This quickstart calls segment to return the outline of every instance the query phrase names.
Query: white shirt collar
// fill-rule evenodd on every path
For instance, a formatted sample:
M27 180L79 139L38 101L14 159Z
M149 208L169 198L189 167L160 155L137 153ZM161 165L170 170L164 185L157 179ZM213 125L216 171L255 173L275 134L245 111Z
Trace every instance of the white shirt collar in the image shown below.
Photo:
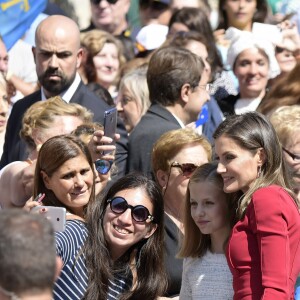
M236 115L237 114L242 114L248 112L255 111L260 103L262 99L263 98L257 97L259 98L248 99L250 98L242 98L238 99L234 107Z
M64 92L60 94L61 98L66 102L69 103L74 94L78 87L81 81L81 79L78 73L77 72L74 80L70 87ZM41 89L41 98L42 100L46 100L47 98L45 95L43 87Z
M171 113L173 116L177 121L181 127L181 128L185 128L185 125L184 124L175 114Z

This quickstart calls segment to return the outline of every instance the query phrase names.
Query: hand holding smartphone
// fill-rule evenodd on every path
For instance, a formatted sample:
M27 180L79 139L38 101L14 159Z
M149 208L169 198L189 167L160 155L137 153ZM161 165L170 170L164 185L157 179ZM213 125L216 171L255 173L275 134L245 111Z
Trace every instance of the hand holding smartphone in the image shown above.
M108 110L104 112L104 135L111 138L111 139L115 140L115 136L117 124L117 108L114 107L114 108ZM103 154L105 155L111 153L111 151L104 151ZM114 143L115 142L111 143L114 144Z
M65 230L66 222L66 209L63 207L42 206L36 206L30 211L33 212L38 212L42 210L45 210L45 212L40 212L40 214L49 220L52 224L54 231L63 231Z

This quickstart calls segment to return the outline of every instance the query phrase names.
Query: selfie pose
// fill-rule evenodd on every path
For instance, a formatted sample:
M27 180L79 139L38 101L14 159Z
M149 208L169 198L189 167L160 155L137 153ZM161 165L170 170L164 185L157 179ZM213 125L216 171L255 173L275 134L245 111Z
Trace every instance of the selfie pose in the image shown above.
M67 209L69 218L66 223L66 229L62 232L56 232L56 252L63 262L63 268L54 288L54 299L155 299L162 294L165 288L165 277L163 267L163 200L158 186L152 181L142 175L132 174L123 177L115 182L104 197L95 201L94 166L91 157L85 144L73 136L62 136L50 139L41 148L37 164L35 193L43 192L47 195L43 201L47 205L63 206ZM47 161L41 159L45 149L49 155Z
M226 254L228 263L233 275L234 300L255 300L294 299L294 286L300 270L300 230L299 201L292 191L293 187L285 163L280 143L274 129L269 121L262 115L256 112L252 112L239 115L233 115L224 120L214 133L215 143L215 150L218 161L218 167L217 172L222 176L224 184L223 188L225 193L240 193L237 215L238 221L233 228Z

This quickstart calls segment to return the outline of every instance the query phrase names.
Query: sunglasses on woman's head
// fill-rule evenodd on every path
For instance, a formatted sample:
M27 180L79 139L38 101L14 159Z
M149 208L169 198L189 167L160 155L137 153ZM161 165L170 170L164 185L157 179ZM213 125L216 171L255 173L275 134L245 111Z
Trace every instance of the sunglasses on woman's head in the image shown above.
M171 164L171 168L180 168L181 172L182 170L182 175L186 177L191 177L194 171L197 169L198 165L196 165L192 163L187 163L179 164L179 163L175 161Z
M110 170L113 163L113 161L109 160L105 160L101 159L96 161L95 162L95 166L98 173L102 175L106 175Z
M108 200L106 202L110 204L110 208L114 213L119 214L123 214L129 207L131 210L131 215L133 219L137 222L144 222L147 220L153 221L154 217L150 214L148 209L144 206L143 205L139 205L135 206L129 205L125 198L118 196Z
M92 3L96 5L97 5L102 1L100 0L91 0ZM105 0L110 4L114 4L119 0Z

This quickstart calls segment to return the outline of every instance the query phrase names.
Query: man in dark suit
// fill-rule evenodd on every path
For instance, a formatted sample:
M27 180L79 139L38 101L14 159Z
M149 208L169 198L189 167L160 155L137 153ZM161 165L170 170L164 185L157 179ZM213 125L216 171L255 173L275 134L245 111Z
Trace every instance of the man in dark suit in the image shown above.
M139 171L149 176L151 175L151 157L152 149L154 144L162 134L168 131L184 127L188 124L196 121L199 114L204 103L210 98L206 88L208 76L204 70L204 65L201 59L189 51L184 49L179 49L172 47L165 47L155 52L150 60L147 75L147 80L149 91L150 100L152 104L146 113L131 133L129 137L128 171Z
M33 50L36 66L37 75L41 86L40 90L16 102L13 107L8 121L5 138L3 153L0 164L0 169L12 161L26 159L27 155L24 142L20 140L19 133L22 123L22 118L26 110L34 103L41 100L45 100L56 95L60 95L64 101L78 103L92 111L94 114L94 120L103 124L104 118L104 111L111 108L104 100L99 98L94 94L83 84L77 71L80 65L83 51L80 45L80 33L77 24L72 20L64 16L53 15L47 18L40 23L37 29L35 38L36 46ZM125 172L127 153L127 136L125 128L123 124L119 122L118 127L118 131L121 135L121 139L117 142L116 163L118 167L120 176Z

